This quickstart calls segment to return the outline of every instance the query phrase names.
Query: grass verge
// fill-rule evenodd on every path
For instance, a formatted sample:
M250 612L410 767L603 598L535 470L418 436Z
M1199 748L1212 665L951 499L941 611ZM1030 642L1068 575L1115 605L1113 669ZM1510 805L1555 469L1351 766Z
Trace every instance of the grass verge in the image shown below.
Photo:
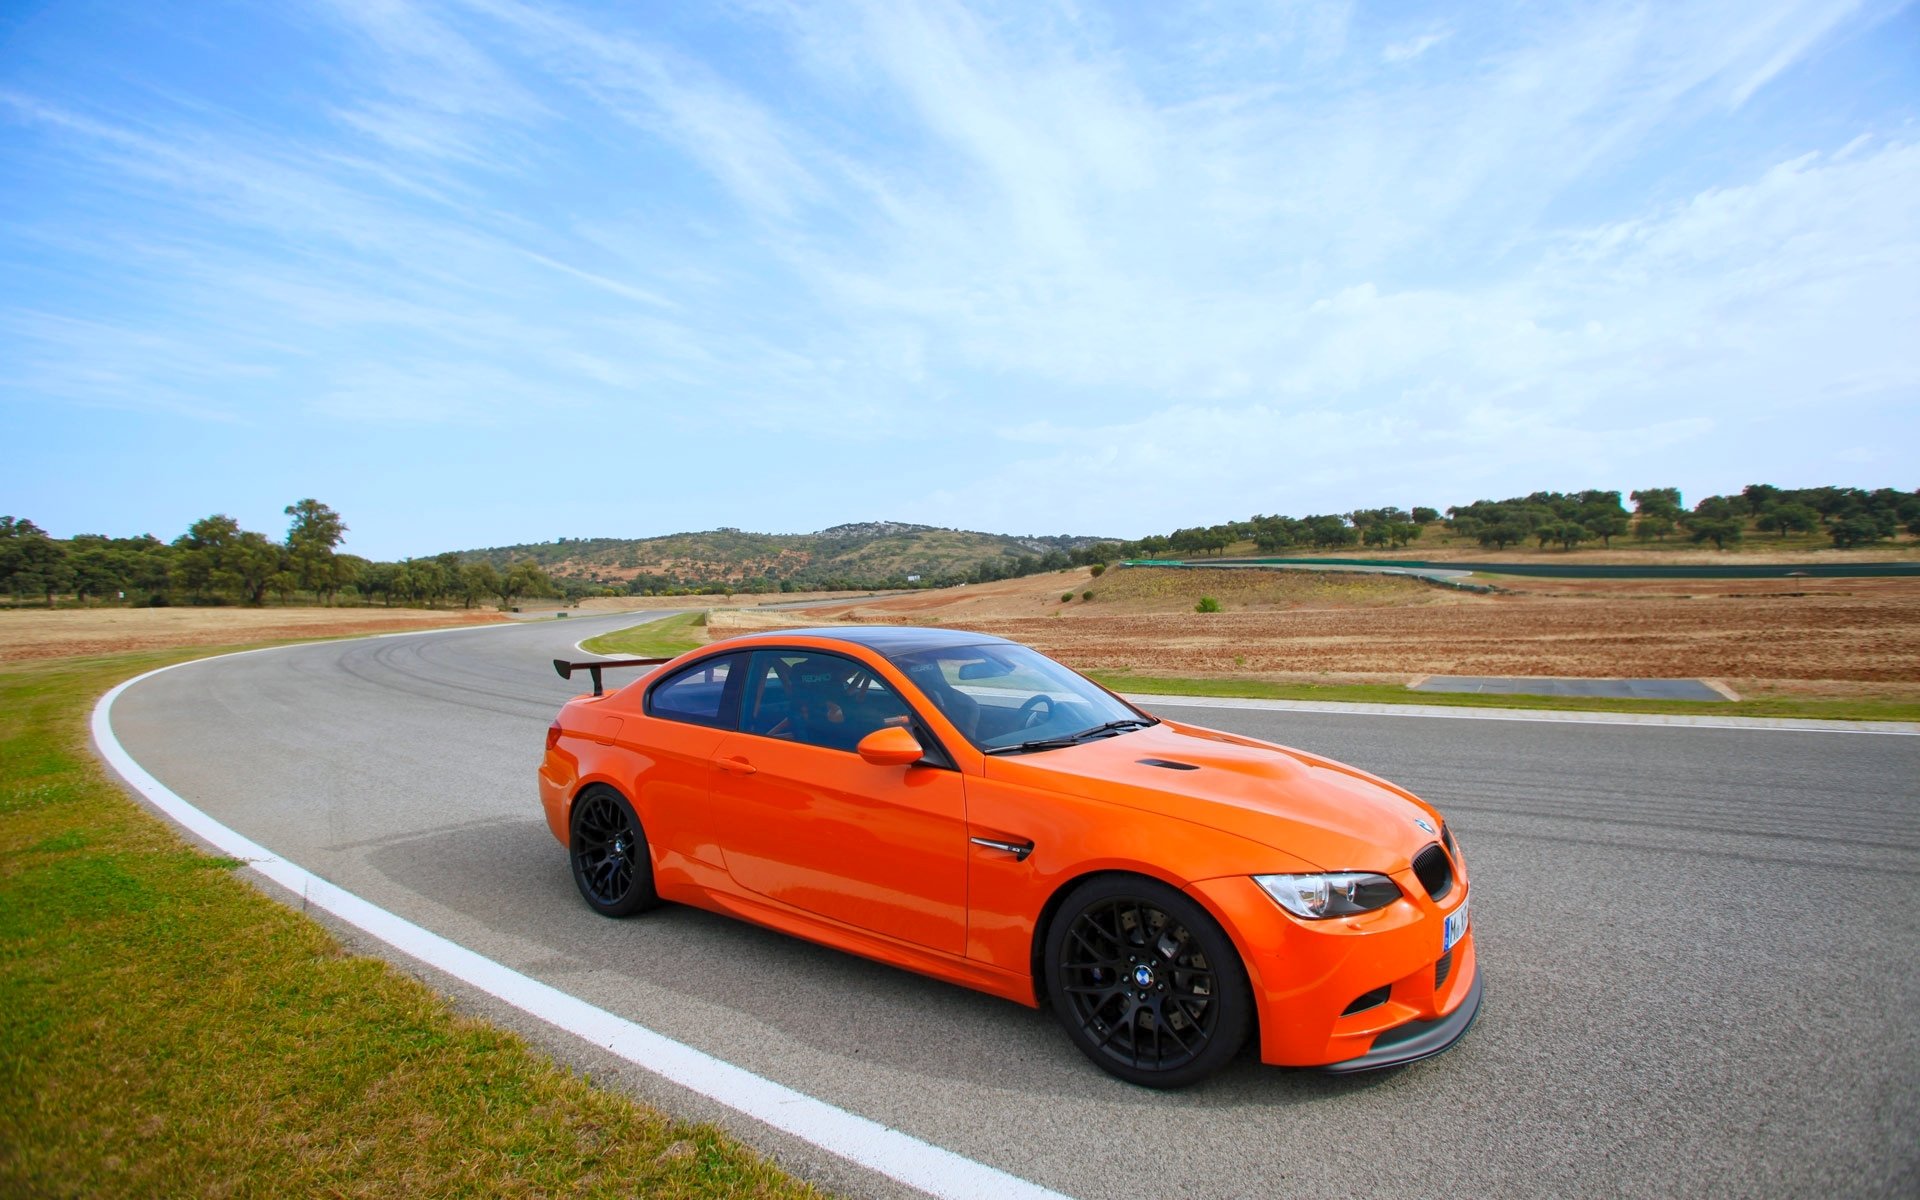
M1407 704L1509 709L1858 720L1920 721L1920 702L1869 698L1792 697L1760 698L1722 702L1704 702L1426 692L1415 692L1398 685L1336 683L1316 684L1138 674L1121 670L1091 670L1084 673L1113 690L1145 694L1367 703Z
M624 654L636 657L671 657L705 644L708 640L704 632L708 614L702 611L681 614L591 638L581 643L582 647L592 653L606 655Z
M112 683L151 668L216 652L200 648L0 667L0 1195L348 1195L750 1197L819 1196L711 1127L678 1123L539 1057L513 1035L455 1013L438 994L377 960L348 955L327 931L233 877L240 863L194 851L107 778L86 747L85 719L96 696Z

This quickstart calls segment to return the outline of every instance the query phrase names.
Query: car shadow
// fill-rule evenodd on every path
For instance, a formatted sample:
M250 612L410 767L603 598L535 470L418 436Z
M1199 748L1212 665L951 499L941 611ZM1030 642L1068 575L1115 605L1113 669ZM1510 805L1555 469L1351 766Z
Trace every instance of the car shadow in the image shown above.
M1201 1085L1173 1093L1128 1085L1098 1070L1073 1048L1050 1014L703 910L672 903L621 921L599 917L579 901L562 851L539 819L472 823L366 847L362 861L394 884L483 925L502 940L497 947L471 946L568 992L749 1069L776 1071L795 1057L777 1042L808 1048L843 1063L1047 1096L1205 1109L1312 1102L1378 1087L1400 1071L1344 1078L1258 1064L1252 1049ZM715 1023L712 1009L730 1010L747 1020Z

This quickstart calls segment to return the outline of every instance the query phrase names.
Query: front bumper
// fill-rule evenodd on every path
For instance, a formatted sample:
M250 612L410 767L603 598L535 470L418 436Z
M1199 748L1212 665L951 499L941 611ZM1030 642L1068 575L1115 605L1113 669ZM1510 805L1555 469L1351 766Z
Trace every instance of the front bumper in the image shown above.
M1482 982L1476 967L1468 994L1451 1014L1433 1021L1413 1022L1388 1030L1375 1039L1372 1050L1360 1057L1322 1066L1319 1070L1328 1074L1350 1074L1405 1065L1443 1052L1463 1037L1477 1016L1482 998Z
M1466 898L1466 886L1441 905L1428 900L1410 874L1399 882L1407 900L1363 916L1308 923L1288 916L1251 879L1227 878L1204 881L1188 888L1217 914L1240 948L1258 1010L1260 1059L1269 1065L1364 1070L1410 1062L1442 1051L1466 1032L1480 1001L1476 930L1471 926L1449 955L1440 956L1441 924ZM1383 990L1386 996L1355 1008L1356 1003Z

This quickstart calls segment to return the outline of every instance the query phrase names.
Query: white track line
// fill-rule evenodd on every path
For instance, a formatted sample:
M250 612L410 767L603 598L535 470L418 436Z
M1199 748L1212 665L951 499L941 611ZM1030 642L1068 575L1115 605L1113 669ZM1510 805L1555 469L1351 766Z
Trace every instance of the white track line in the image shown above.
M1221 708L1328 714L1589 724L1735 729L1739 730L1920 735L1920 722L1860 721L1789 718L1588 712L1584 711L1485 708L1428 705L1300 701L1268 699L1140 694L1127 693L1124 698L1148 710L1171 707Z
M111 728L112 703L128 688L164 671L216 659L199 659L149 672L111 688L94 706L90 729L101 756L128 784L175 822L226 854L246 861L251 869L411 957L478 988L551 1025L585 1039L654 1074L852 1162L944 1200L1005 1197L1009 1200L1067 1200L1057 1193L749 1072L590 1004L481 955L375 905L278 856L194 807L143 769L118 742Z

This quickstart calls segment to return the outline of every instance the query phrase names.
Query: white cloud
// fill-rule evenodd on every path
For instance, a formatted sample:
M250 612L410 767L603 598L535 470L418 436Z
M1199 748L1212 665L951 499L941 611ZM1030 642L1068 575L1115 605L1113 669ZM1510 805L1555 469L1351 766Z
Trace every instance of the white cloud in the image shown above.
M1381 55L1383 61L1392 64L1408 62L1420 57L1436 46L1447 40L1451 35L1451 30L1421 34L1401 41L1391 42L1383 48Z
M1385 29L1347 3L1080 10L1070 5L855 4L664 12L468 0L430 10L395 0L338 0L320 122L282 126L198 100L129 111L55 88L0 94L34 172L86 200L15 224L5 236L27 256L47 253L112 316L73 323L84 304L15 289L0 296L13 394L268 421L295 410L341 424L521 427L549 409L583 421L740 436L766 453L876 462L872 486L923 487L919 471L886 467L946 447L974 481L925 498L921 517L950 525L1114 529L1099 513L1125 495L1139 531L1364 491L1384 477L1440 501L1494 469L1538 471L1546 484L1739 436L1751 417L1914 395L1920 149L1884 127L1783 133L1736 145L1717 138L1763 88L1790 85L1795 66L1884 14L1826 0L1766 0L1419 15Z

